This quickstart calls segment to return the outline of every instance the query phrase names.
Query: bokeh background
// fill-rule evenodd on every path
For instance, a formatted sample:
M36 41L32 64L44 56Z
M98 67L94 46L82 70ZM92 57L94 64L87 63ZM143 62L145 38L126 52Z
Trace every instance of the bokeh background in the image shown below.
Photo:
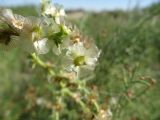
M72 0L51 0L55 3L58 3L64 6L65 9L81 9L97 11L106 10L110 10L121 9L125 10L133 8L136 6L139 7L145 7L150 5L159 1L160 0L112 0L114 1L106 0L101 0L97 1L89 0L82 0L78 1ZM20 6L29 5L39 5L40 3L40 1L38 0L7 0L0 0L0 5L3 6L17 6L22 5Z
M90 83L94 83L100 87L108 97L118 97L116 96L124 93L124 80L127 79L142 80L149 82L149 86L139 85L129 88L128 94L131 96L138 93L138 96L134 100L123 103L123 107L120 109L118 118L114 118L113 120L160 120L160 55L160 0L97 0L54 0L55 3L62 4L66 10L70 21L77 25L80 30L88 37L94 39L97 45L102 51L98 65L95 71L95 77ZM0 52L0 119L9 114L13 117L4 120L21 120L26 120L24 117L19 117L23 108L19 108L23 102L23 87L37 77L30 70L26 69L27 60L24 57L17 49L7 52ZM38 16L39 7L39 0L0 0L0 7L4 7L11 8L15 13L27 16ZM44 120L43 116L34 120Z

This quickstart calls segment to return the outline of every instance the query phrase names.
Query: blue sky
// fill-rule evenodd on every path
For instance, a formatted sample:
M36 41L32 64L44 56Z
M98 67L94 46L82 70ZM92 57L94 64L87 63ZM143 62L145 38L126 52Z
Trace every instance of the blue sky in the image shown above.
M101 10L105 9L109 10L118 9L122 9L126 10L126 9L135 7L137 5L140 7L144 7L149 5L159 0L52 0L56 3L62 4L66 9L72 9L83 8L89 10ZM8 6L8 5L10 6L31 4L37 4L35 5L39 4L40 0L0 0L0 6Z

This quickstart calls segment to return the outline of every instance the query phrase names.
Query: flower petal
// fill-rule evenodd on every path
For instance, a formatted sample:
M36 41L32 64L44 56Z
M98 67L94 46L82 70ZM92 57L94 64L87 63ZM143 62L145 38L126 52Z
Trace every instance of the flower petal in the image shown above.
M34 42L34 46L35 48L37 53L40 54L46 54L48 52L47 43L47 39L45 38Z

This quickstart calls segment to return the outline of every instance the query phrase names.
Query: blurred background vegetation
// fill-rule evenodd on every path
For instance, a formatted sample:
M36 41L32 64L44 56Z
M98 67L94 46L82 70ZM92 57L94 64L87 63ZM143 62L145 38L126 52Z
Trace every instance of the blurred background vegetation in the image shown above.
M95 12L87 12L82 10L72 11L68 11L68 15L73 23L77 25L84 34L93 39L94 39L99 48L102 49L102 53L100 57L99 63L95 71L95 78L89 84L96 84L101 89L103 89L105 96L110 97L117 97L125 93L130 97L134 99L130 100L121 100L121 105L117 115L113 120L160 120L160 80L159 82L160 74L160 4L154 4L149 7L141 9L137 8L130 11L120 11L122 10ZM33 71L27 68L28 61L19 51L15 49L10 52L1 52L0 55L0 120L47 120L46 115L48 114L41 110L39 116L34 117L34 113L28 115L22 114L23 106L25 106L24 93L24 89L30 84L43 86L43 83L39 82L39 79L42 79L34 75ZM12 8L15 13L20 14L26 16L38 16L37 9L33 6L26 6L24 7L14 7ZM130 87L124 93L124 81L133 79L136 81L147 81L151 84L147 85L140 85L138 84ZM113 107L113 114L118 109ZM4 118L10 113L11 118ZM37 84L32 81L33 79L37 79ZM107 99L106 97L102 97L102 99ZM133 96L138 95L135 97Z

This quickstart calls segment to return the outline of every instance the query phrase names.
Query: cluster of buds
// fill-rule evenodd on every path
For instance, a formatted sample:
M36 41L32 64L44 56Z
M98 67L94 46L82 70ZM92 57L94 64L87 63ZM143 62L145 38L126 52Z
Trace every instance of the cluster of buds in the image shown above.
M51 1L42 0L41 7L41 17L24 17L20 15L15 14L9 9L4 9L0 10L0 48L4 48L8 50L12 48L18 48L24 52L30 54L32 61L33 65L38 65L49 72L47 78L52 89L49 89L52 91L55 98L60 98L57 100L46 100L45 95L42 97L34 96L34 101L38 106L45 106L50 109L53 109L54 114L56 118L60 118L54 113L59 113L61 108L63 108L59 106L67 106L68 100L65 102L67 96L71 98L70 101L74 101L80 105L85 112L90 112L95 116L93 119L99 119L108 120L107 111L109 110L101 110L98 104L98 98L94 96L98 96L98 90L96 94L89 88L87 88L86 82L88 82L83 79L89 78L93 72L97 63L98 58L100 54L100 51L94 43L94 42L84 38L76 28L69 25L67 25L65 12L62 6L51 4ZM50 61L54 60L54 62L45 62L40 59L43 57L43 54L48 54L46 53L54 55L52 56ZM27 94L26 100L33 101L29 99L33 97L33 96ZM98 113L97 118L95 113ZM94 109L90 110L89 108Z

